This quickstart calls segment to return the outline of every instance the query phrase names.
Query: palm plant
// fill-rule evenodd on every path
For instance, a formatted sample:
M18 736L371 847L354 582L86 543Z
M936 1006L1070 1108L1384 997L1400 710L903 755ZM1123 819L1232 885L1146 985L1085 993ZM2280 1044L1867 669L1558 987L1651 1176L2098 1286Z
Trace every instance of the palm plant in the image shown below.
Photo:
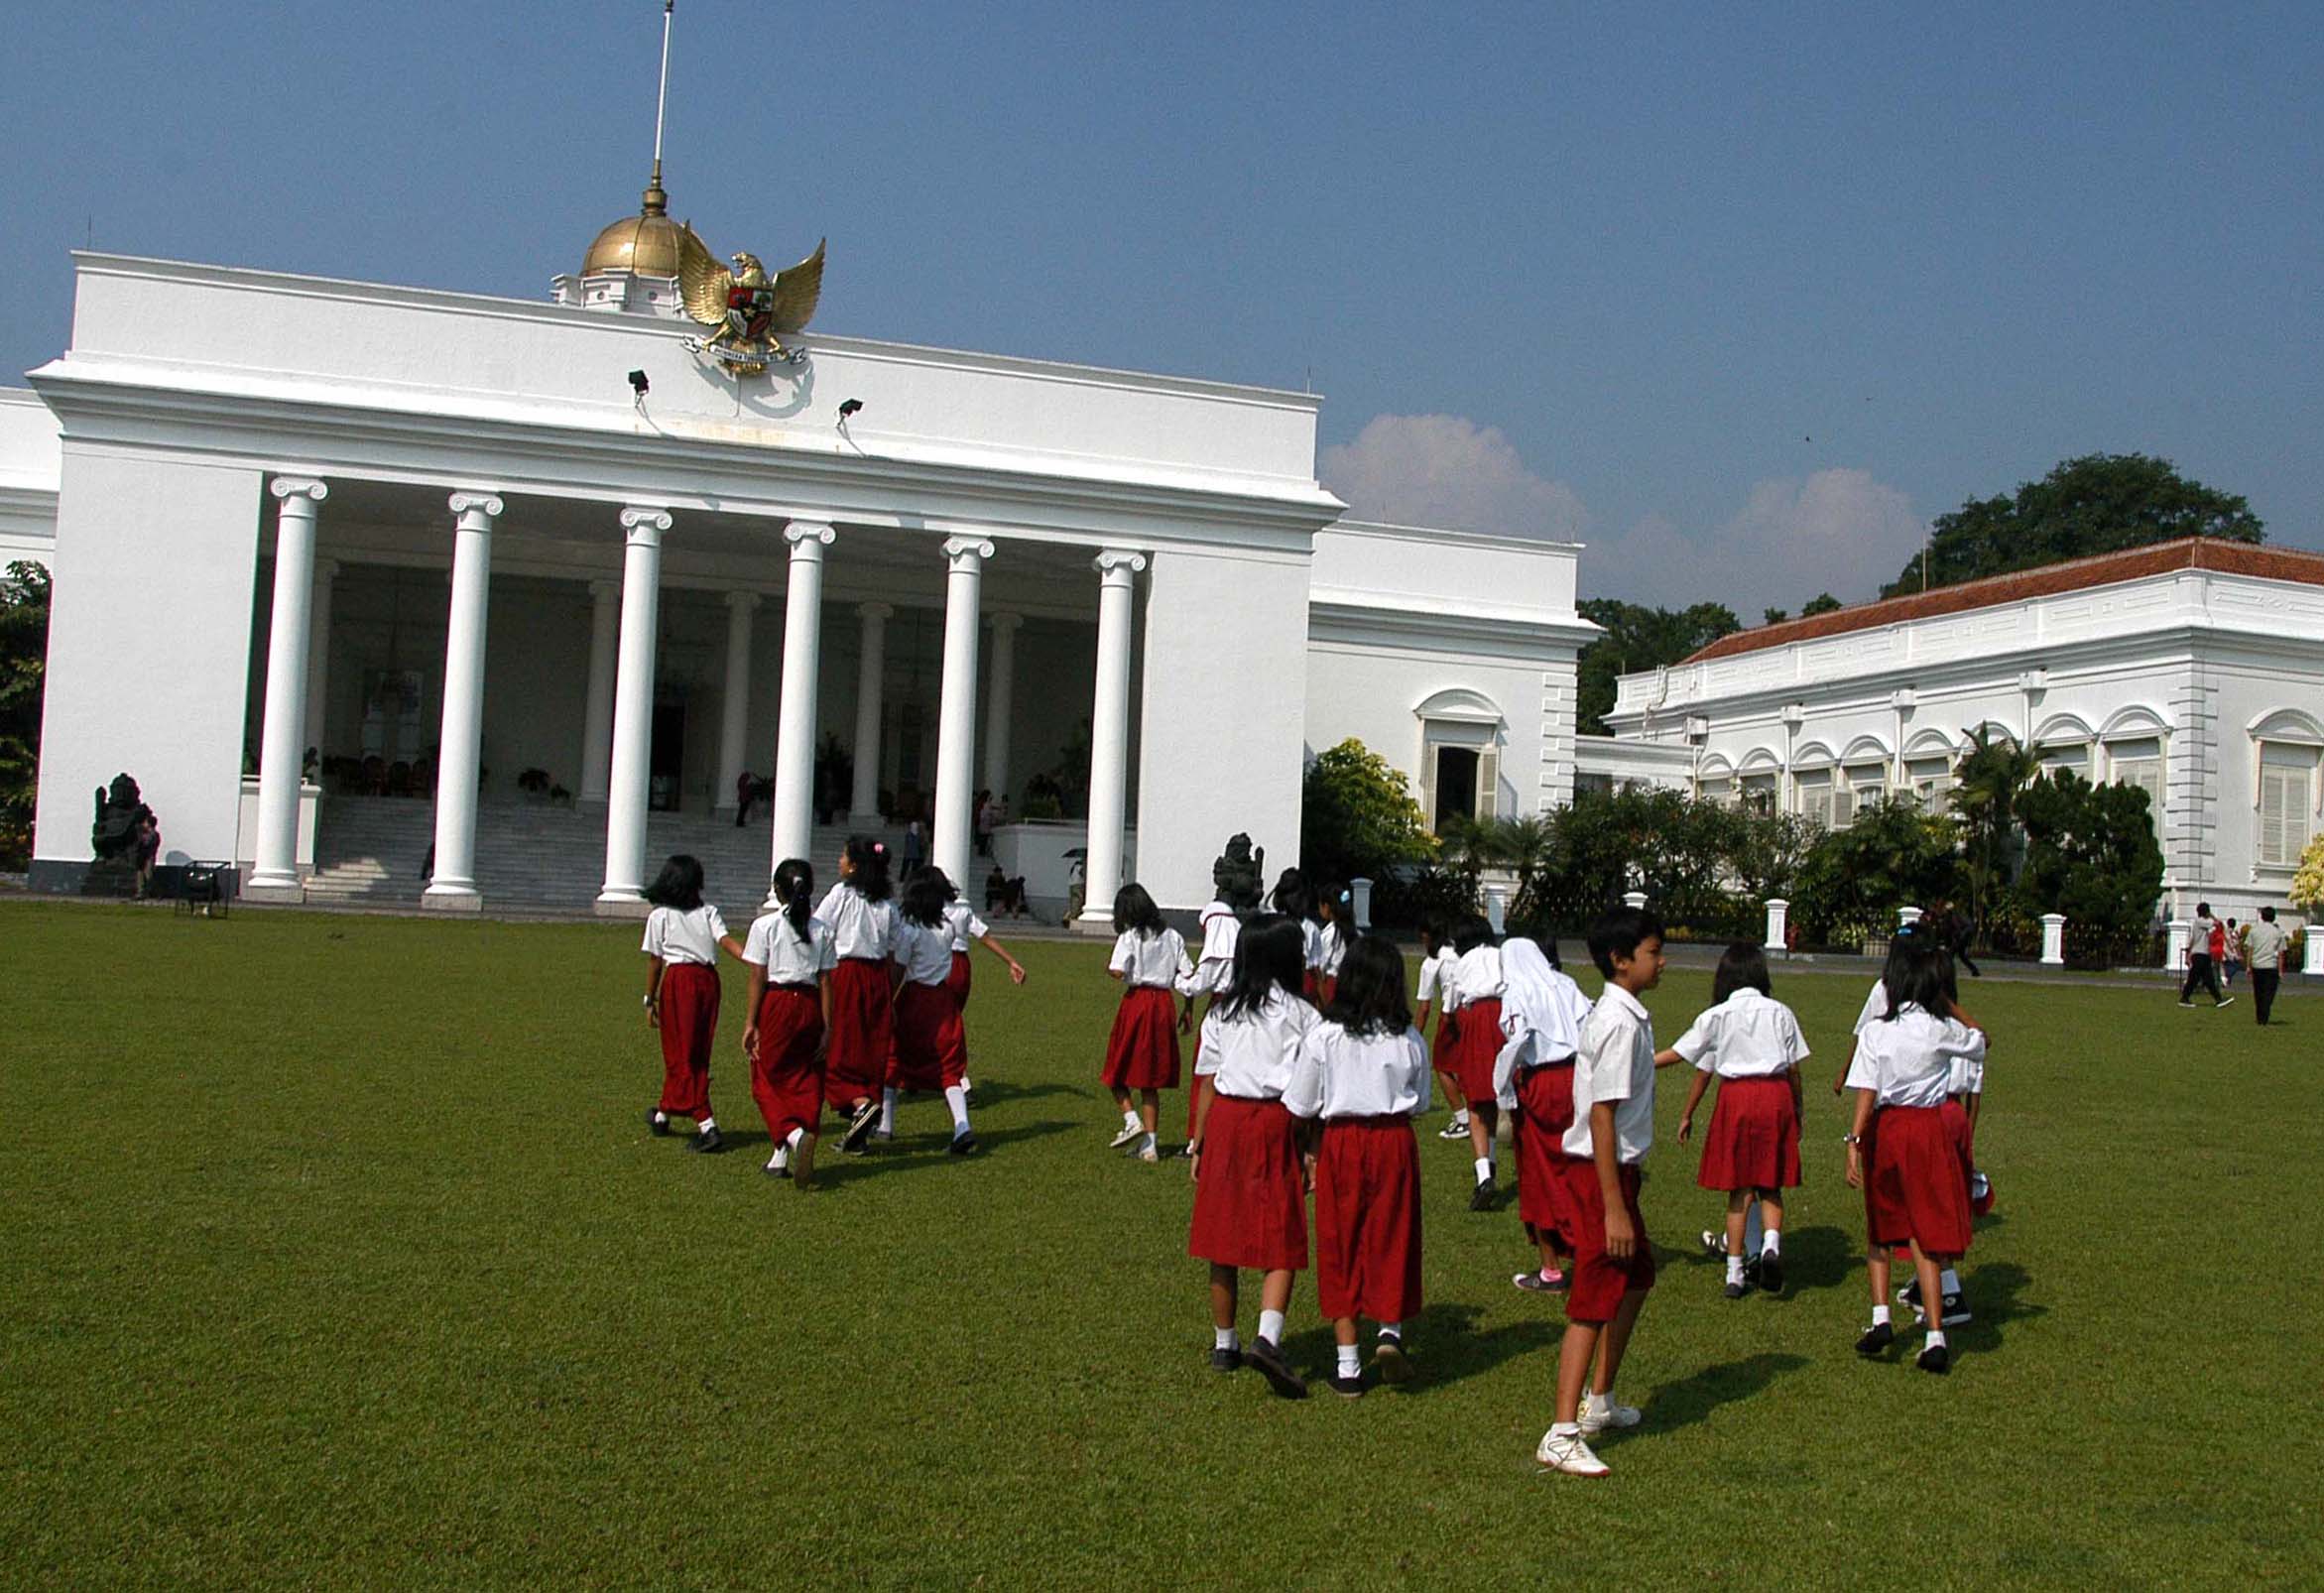
M1960 761L1949 802L1963 824L1967 841L1965 858L1972 899L1972 914L1981 939L1987 938L1991 912L2003 889L2010 883L2011 857L2017 843L2017 806L2019 796L2041 772L2037 753L2005 734L1996 739L1981 725L1971 736L1971 749Z

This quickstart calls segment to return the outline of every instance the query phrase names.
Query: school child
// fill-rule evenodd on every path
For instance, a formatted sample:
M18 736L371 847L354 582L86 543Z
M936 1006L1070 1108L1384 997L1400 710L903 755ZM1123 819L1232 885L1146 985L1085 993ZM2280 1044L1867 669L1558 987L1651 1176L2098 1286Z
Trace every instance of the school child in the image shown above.
M1404 958L1391 940L1367 934L1347 947L1333 1004L1300 1041L1282 1105L1292 1117L1321 1123L1314 1154L1315 1239L1318 1306L1333 1323L1337 1361L1328 1385L1337 1395L1358 1399L1364 1392L1357 1318L1368 1315L1378 1326L1373 1361L1383 1381L1401 1385L1412 1376L1402 1329L1422 1307L1418 1153L1410 1119L1429 1105L1428 1059L1404 994Z
M941 882L945 895L945 920L950 933L950 960L946 985L963 1017L963 1042L965 1045L964 1016L973 984L969 950L971 943L980 944L1007 964L1013 984L1022 986L1028 977L1025 968L990 932L987 924L962 898L958 889L940 869L930 864L926 870ZM975 1087L964 1074L961 1087L973 1098Z
M1503 945L1504 994L1502 1025L1505 1041L1495 1065L1496 1098L1515 1114L1521 1221L1538 1256L1538 1267L1513 1276L1514 1286L1527 1292L1562 1292L1570 1286L1564 1264L1574 1253L1574 1216L1566 1199L1563 1138L1573 1121L1572 1083L1581 1027L1592 1005L1555 961L1554 946L1518 936Z
M1118 892L1112 916L1117 936L1108 971L1126 986L1111 1033L1102 1076L1123 1116L1123 1126L1108 1148L1121 1150L1135 1145L1139 1161L1158 1162L1157 1129L1160 1090L1176 1087L1179 1070L1178 1025L1174 986L1193 972L1181 936L1165 924L1159 907L1144 888L1133 881Z
M1712 1078L1718 1078L1718 1092L1698 1170L1698 1186L1727 1194L1725 1245L1726 1298L1740 1298L1747 1290L1747 1207L1756 1195L1762 1211L1763 1234L1757 1255L1759 1287L1779 1294L1783 1283L1779 1238L1784 1218L1781 1189L1799 1184L1800 1065L1810 1054L1794 1015L1774 997L1765 951L1755 943L1737 940L1728 946L1714 975L1712 1004L1656 1062L1685 1062L1697 1070L1679 1121L1678 1140L1683 1145L1691 1138L1694 1113Z
M1887 978L1888 1012L1860 1036L1849 1081L1857 1099L1850 1133L1846 1136L1848 1183L1865 1191L1873 1319L1855 1347L1865 1357L1879 1357L1896 1339L1890 1313L1891 1245L1907 1244L1921 1298L1942 1297L1939 1273L1966 1252L1971 1238L1970 1171L1957 1125L1948 1121L1945 1109L1957 1059L1981 1062L1986 1050L1985 1033L1949 1015L1941 948L1917 941ZM1929 1325L1915 1365L1936 1375L1949 1372L1949 1351L1942 1319Z
M1613 1399L1614 1383L1655 1272L1651 1243L1638 1203L1642 1164L1652 1142L1655 1054L1651 1016L1638 998L1658 982L1663 966L1661 922L1648 911L1625 906L1601 916L1588 934L1591 953L1606 985L1581 1028L1573 1087L1574 1122L1564 1137L1566 1197L1573 1215L1575 1252L1566 1303L1568 1323L1560 1349L1554 1422L1537 1445L1536 1460L1566 1474L1595 1477L1609 1473L1586 1441L1598 1431L1636 1427L1643 1413Z
M1311 1006L1320 1002L1325 949L1322 927L1315 918L1316 904L1314 893L1301 872L1294 867L1284 870L1269 901L1275 912L1294 920L1301 930L1303 971L1301 994Z
M1319 919L1316 941L1319 951L1318 974L1319 1007L1329 1005L1333 999L1336 980L1355 930L1351 890L1343 884L1332 883L1324 885L1316 894L1315 912Z
M1460 1098L1466 1102L1475 1178L1470 1207L1476 1212L1489 1209L1496 1192L1493 1141L1500 1114L1492 1077L1502 1044L1501 1025L1504 983L1500 949L1484 917L1472 916L1456 925L1452 934L1456 958L1449 980L1449 1004L1458 1016L1459 1031L1454 1059Z
M703 901L704 874L699 861L689 854L672 855L644 896L654 907L647 919L642 949L650 960L644 1005L649 1026L658 1030L666 1074L659 1104L647 1114L652 1134L667 1136L671 1117L692 1118L697 1131L687 1144L690 1151L713 1154L725 1149L708 1100L708 1078L721 991L716 959L721 946L738 955L742 949L728 931L719 910Z
M1304 1170L1296 1122L1282 1102L1299 1042L1319 1019L1303 996L1303 936L1297 919L1266 914L1245 926L1238 940L1232 982L1203 1020L1202 1049L1215 1071L1200 1110L1189 1172L1196 1187L1188 1244L1189 1256L1209 1262L1209 1293L1214 1325L1213 1370L1233 1373L1248 1359L1282 1398L1304 1398L1306 1386L1282 1355L1281 1343L1293 1277L1308 1261ZM1263 1272L1259 1333L1247 1352L1241 1348L1236 1329L1240 1268Z
M946 982L951 968L951 928L944 915L947 885L939 871L923 866L904 888L890 956L903 975L895 995L894 1043L881 1100L878 1135L882 1140L893 1139L895 1107L903 1091L941 1091L952 1117L951 1155L967 1156L979 1149L970 1125L964 1084L966 1049L959 1009Z
M811 916L813 872L806 860L787 859L774 873L772 897L780 906L754 919L740 955L749 968L749 1001L742 1046L752 1065L752 1092L767 1123L774 1150L764 1169L769 1176L790 1178L802 1190L810 1186L824 1096L823 1047L829 976L836 960L829 928Z
M1454 1062L1458 1029L1451 1001L1450 972L1457 958L1451 947L1449 930L1442 919L1430 919L1421 924L1418 931L1423 955L1415 1001L1420 1011L1416 1027L1427 1037L1432 1003L1436 1022L1430 1057L1439 1093L1454 1106L1451 1119L1437 1137L1447 1141L1465 1141L1468 1137L1468 1117Z
M1235 953L1242 925L1235 907L1216 897L1202 909L1197 920L1203 934L1199 954L1190 973L1177 980L1177 993L1185 1001L1178 1026L1181 1036L1193 1029L1195 1001L1207 997L1206 1015L1231 984ZM1186 1144L1177 1153L1180 1158L1191 1157L1206 1079L1215 1069L1215 1063L1206 1066L1198 1033L1189 1090Z
M836 962L829 983L825 1075L825 1101L850 1115L840 1148L850 1154L861 1152L878 1122L881 1096L894 1047L894 1003L888 970L897 922L887 848L869 837L857 835L847 839L839 863L839 877L812 914L829 927Z

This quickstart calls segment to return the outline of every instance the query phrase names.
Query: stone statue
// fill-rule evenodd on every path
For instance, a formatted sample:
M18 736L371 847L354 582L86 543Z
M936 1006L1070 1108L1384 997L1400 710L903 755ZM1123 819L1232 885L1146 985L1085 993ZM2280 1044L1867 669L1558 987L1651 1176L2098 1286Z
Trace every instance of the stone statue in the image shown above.
M91 841L93 861L82 883L82 894L96 896L142 895L149 879L158 840L158 823L152 809L142 800L139 784L124 772L116 776L108 788L95 788Z
M1264 848L1255 849L1248 833L1238 833L1229 840L1223 854L1213 863L1214 888L1218 899L1241 914L1247 914L1259 908L1264 892L1265 871Z

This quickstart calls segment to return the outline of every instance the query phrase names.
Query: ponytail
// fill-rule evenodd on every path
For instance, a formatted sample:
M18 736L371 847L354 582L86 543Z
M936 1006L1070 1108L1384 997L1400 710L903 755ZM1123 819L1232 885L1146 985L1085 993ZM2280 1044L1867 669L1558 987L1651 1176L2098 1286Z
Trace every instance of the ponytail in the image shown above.
M807 941L814 882L812 866L804 859L793 858L781 863L774 875L774 894L781 906L781 911L802 942Z

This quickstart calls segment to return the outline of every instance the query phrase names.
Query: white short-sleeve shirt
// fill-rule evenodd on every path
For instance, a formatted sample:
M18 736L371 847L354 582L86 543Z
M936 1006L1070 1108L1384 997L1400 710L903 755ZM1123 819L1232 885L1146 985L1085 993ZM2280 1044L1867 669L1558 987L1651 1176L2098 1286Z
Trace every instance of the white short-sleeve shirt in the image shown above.
M1328 952L1323 927L1313 919L1302 919L1304 967L1320 972L1326 968Z
M812 915L824 921L831 931L836 957L888 960L898 919L893 900L873 903L851 885L843 882L832 886Z
M1505 991L1500 947L1490 944L1481 944L1456 957L1446 981L1448 1006L1456 1010L1484 1000L1501 998Z
M1449 948L1441 946L1436 952L1424 958L1420 966L1415 1003L1423 1005L1433 1000L1446 1000L1449 993L1448 977L1455 960Z
M1109 970L1124 975L1126 983L1135 987L1169 988L1191 972L1182 937L1174 930L1166 927L1150 935L1133 929L1118 936L1109 961Z
M1212 1076L1218 1093L1248 1099L1280 1098L1288 1083L1298 1042L1320 1021L1314 1008L1302 999L1276 991L1254 1012L1230 1017L1216 1011L1206 1014L1201 1033L1200 1053L1195 1072Z
M1884 982L1876 979L1856 1019L1854 1033L1860 1037L1869 1026L1884 1019L1889 1009L1889 1001Z
M1880 1106L1936 1107L1953 1093L1957 1068L1965 1072L1972 1064L1980 1083L1987 1043L1985 1035L1951 1018L1938 1018L1916 1005L1907 1005L1894 1021L1877 1021L1860 1034L1846 1081L1847 1088L1872 1090Z
M1671 1047L1690 1065L1725 1078L1779 1076L1811 1055L1795 1017L1785 1005L1748 986L1699 1016Z
M907 982L925 985L942 985L950 975L952 950L949 924L940 923L933 927L918 924L897 916L891 960L904 969Z
M1201 912L1202 938L1198 960L1190 972L1178 981L1179 994L1190 997L1223 991L1231 979L1233 955L1239 940L1241 924L1233 910L1222 902L1214 901Z
M803 938L783 912L762 915L752 922L745 940L744 961L765 968L770 985L810 985L834 966L836 958L829 929L820 919L809 917L807 932Z
M1415 1031L1369 1037L1354 1036L1337 1023L1325 1021L1310 1029L1298 1042L1289 1083L1283 1093L1284 1104L1295 1117L1324 1119L1407 1115L1426 1111L1430 1103L1430 1072L1424 1042Z
M655 909L647 919L642 950L669 963L685 963L715 966L719 941L727 935L727 927L717 907L707 904L689 911L664 907Z
M966 902L956 901L945 906L944 915L950 929L950 949L955 952L966 952L972 940L982 940L989 932L989 926Z
M1320 938L1322 947L1321 970L1326 976L1336 977L1344 961L1347 947L1347 935L1336 920L1321 927Z
M1583 1024L1572 1086L1574 1121L1561 1142L1567 1156L1588 1160L1594 1156L1590 1114L1594 1104L1612 1105L1619 1163L1632 1165L1642 1162L1652 1142L1655 1050L1651 1016L1634 995L1610 981Z

